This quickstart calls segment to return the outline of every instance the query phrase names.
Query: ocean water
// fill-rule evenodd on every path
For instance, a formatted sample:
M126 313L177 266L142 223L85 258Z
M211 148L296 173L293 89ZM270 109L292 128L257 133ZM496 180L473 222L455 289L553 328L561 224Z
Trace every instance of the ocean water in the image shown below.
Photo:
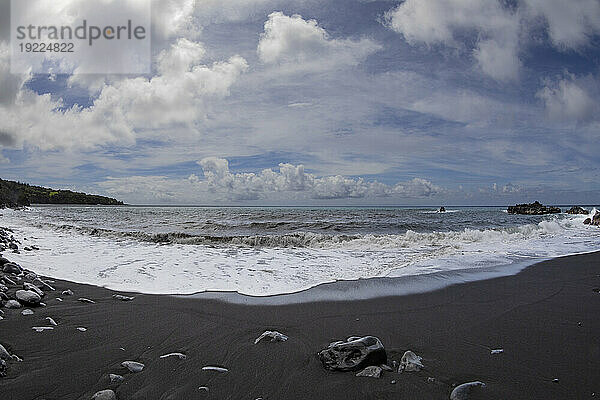
M583 225L584 215L519 216L507 214L504 208L486 207L449 208L446 213L439 213L433 208L281 208L135 207L40 206L19 210L0 210L0 225L12 228L18 238L23 236L22 246L36 244L41 250L10 254L10 258L35 271L52 277L127 291L168 294L188 294L208 291L231 292L255 296L265 296L298 292L324 283L380 277L435 278L433 287L486 275L481 272L493 270L494 276L514 273L528 265L542 260L565 255L600 250L600 228ZM427 284L419 284L419 290L428 288Z

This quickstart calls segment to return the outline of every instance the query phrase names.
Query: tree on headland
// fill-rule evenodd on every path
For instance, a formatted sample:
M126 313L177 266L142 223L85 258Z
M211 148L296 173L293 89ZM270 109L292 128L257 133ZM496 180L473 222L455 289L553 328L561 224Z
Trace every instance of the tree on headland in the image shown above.
M91 195L79 192L75 192L68 190L56 190L38 186L34 186L24 183L0 179L0 207L12 207L27 206L31 204L75 204L98 205L123 205L124 203L116 199L98 195Z

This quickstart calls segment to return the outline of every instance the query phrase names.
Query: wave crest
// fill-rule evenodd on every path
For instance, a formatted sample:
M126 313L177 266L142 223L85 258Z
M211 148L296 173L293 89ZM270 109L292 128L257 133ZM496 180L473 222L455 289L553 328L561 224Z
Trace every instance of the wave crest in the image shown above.
M539 238L544 236L559 234L567 229L574 228L577 221L570 219L554 219L540 222L536 224L527 224L515 227L486 229L466 229L458 231L448 231L418 232L410 230L400 234L358 234L354 235L340 234L327 234L308 232L298 232L282 234L262 235L241 235L237 236L215 235L195 235L183 232L151 233L135 231L129 232L104 229L79 227L71 225L61 225L56 228L60 230L113 239L130 239L143 242L162 244L173 244L219 246L238 246L258 248L264 247L271 248L347 248L359 250L369 250L392 249L397 248L458 246L463 243L496 243Z

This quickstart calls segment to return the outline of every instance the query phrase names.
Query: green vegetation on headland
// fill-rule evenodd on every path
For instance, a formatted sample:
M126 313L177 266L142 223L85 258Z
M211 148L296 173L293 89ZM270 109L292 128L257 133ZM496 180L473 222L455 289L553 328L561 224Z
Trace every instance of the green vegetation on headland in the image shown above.
M123 205L124 203L113 198L96 195L90 195L83 193L66 190L57 190L11 181L0 179L0 208L7 207L14 207L27 206L31 204L75 204L98 205Z

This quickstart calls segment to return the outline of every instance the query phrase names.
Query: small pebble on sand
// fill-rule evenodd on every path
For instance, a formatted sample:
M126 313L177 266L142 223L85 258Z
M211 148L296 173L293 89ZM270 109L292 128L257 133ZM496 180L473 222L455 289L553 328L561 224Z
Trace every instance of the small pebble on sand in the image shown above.
M187 357L185 354L176 352L175 353L171 353L159 356L162 359L170 357L176 357L182 360L186 359Z
M47 330L51 330L55 329L52 327L48 327L44 326L46 327L32 327L32 330L35 330L37 332L43 332Z
M221 373L225 373L228 372L228 369L226 368L215 366L205 366L201 368L204 371L213 371Z
M133 361L125 361L121 363L122 366L126 368L131 372L140 372L144 369L145 365L141 363Z
M78 301L92 304L96 304L94 303L96 302L90 299L81 297L82 298L78 298Z

